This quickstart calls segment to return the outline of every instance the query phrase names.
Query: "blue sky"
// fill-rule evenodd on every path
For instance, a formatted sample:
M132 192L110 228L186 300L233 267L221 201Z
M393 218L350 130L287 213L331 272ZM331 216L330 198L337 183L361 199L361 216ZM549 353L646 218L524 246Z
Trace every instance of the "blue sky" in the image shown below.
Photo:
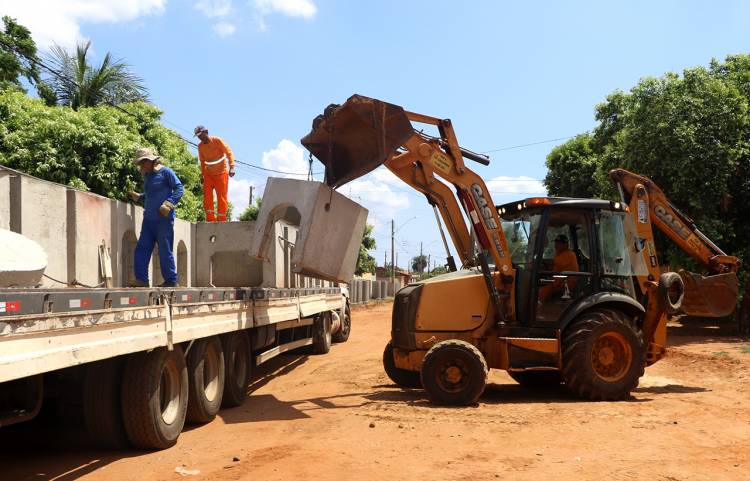
M328 103L339 103L355 92L400 104L409 110L452 119L461 145L480 152L574 135L592 129L594 106L615 89L629 90L641 77L660 75L748 51L750 36L750 3L714 1L518 2L271 0L25 0L0 0L0 13L14 16L31 29L41 48L52 41L69 46L82 39L91 39L96 55L109 51L127 60L148 85L153 102L164 110L165 124L188 136L199 122L227 141L241 161L289 171L306 171L306 154L298 144L313 119ZM390 246L390 218L395 218L400 266L419 251L419 242L440 263L444 258L432 212L422 197L382 171L340 189L370 209L379 248L373 253L380 264ZM471 165L488 181L496 204L544 192L539 182L545 175L544 159L555 142L491 153L491 166ZM266 173L241 165L229 195L240 210L246 202L249 185L262 192Z

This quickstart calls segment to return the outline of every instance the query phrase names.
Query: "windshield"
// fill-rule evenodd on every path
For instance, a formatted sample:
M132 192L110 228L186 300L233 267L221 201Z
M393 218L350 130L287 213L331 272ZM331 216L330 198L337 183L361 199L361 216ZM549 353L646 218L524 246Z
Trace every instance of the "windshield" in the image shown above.
M600 247L602 255L603 281L604 286L633 295L634 291L632 276L640 276L648 274L642 257L637 249L638 239L635 233L635 229L629 216L624 213L616 212L602 211L600 219Z
M502 219L502 226L511 255L511 260L516 267L524 268L531 265L534 260L534 242L542 214L525 212L509 217L504 216Z

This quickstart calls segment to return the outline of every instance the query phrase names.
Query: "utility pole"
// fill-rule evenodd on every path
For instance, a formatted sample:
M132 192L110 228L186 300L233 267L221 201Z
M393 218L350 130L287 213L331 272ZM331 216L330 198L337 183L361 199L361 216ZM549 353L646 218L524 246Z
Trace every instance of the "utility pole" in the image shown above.
M424 267L422 266L423 258L423 244L420 240L420 259L419 257L420 274L424 273Z
M431 270L430 268L431 264L431 254L428 254L428 264L427 262L428 275L430 274Z
M396 247L394 239L396 238L396 222L391 218L391 284L396 285L396 262L394 258L396 250Z
M253 203L253 187L251 184L249 187L249 204L247 205L251 206Z

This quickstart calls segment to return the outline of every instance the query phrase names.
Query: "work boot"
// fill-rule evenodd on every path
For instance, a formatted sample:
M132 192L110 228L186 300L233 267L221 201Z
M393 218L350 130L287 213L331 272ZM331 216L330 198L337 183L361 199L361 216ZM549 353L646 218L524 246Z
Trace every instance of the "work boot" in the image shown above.
M139 288L146 287L150 287L148 281L144 281L139 279L137 279L131 283L130 282L129 287Z
M179 287L179 284L176 282L169 282L165 281L165 282L159 285L158 287L165 288L172 288Z

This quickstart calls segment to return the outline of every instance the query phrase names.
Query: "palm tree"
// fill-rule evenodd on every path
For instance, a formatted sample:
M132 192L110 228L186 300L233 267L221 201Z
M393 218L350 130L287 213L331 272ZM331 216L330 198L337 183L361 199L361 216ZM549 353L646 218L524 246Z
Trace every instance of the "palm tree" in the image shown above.
M142 100L147 100L147 91L142 79L131 72L129 65L122 60L113 60L111 55L108 51L98 68L90 65L88 55L91 42L89 41L84 44L78 44L74 56L58 45L52 46L49 61L54 64L57 74L49 78L47 82L53 92L57 104L69 106L74 109L102 104L110 104L117 105L123 103Z

